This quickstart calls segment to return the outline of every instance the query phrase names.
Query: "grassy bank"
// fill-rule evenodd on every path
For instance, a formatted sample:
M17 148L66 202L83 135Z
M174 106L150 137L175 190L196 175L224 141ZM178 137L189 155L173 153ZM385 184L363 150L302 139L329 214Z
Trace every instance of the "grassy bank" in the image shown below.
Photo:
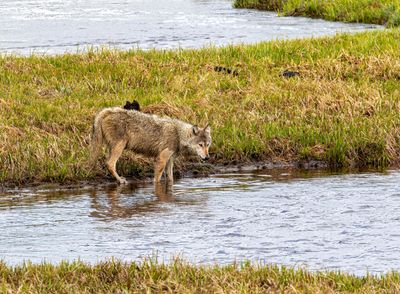
M313 273L300 269L296 270L278 266L257 266L248 264L221 266L195 266L177 260L169 264L160 264L149 260L141 263L123 263L116 261L103 262L95 265L88 265L81 262L68 263L64 262L58 265L47 264L10 267L0 262L0 288L3 293L327 293L397 293L400 289L400 274L392 273L379 277L370 275L361 277L335 272L327 272Z
M88 145L94 114L104 107L123 105L126 100L138 99L144 107L144 111L174 117L202 125L209 121L212 126L214 162L277 160L290 161L315 159L326 161L332 166L364 165L383 166L397 163L400 152L400 101L399 88L400 70L399 29L308 40L280 41L248 45L196 50L164 51L136 51L122 52L106 50L84 54L67 54L59 56L0 57L0 182L13 181L58 181L88 179L106 174L102 160L93 171L88 166ZM146 162L141 158L137 166L133 153L125 152L118 167L124 175L140 173ZM237 70L238 75L214 71L216 64ZM280 75L286 69L298 71L301 77L285 78Z
M239 8L253 8L265 10L277 11L286 16L304 16L325 19L335 21L355 22L364 23L377 24L389 26L400 26L400 0L332 0L328 1L318 0L235 0L234 7Z

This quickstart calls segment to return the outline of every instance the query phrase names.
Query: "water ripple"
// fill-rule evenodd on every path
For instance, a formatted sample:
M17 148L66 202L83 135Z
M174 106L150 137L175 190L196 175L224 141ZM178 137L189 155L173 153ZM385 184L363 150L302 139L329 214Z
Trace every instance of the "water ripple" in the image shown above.
M112 256L126 260L133 260L156 253L165 259L180 254L192 261L204 263L226 263L248 259L261 262L294 265L305 265L311 269L338 269L358 274L387 272L392 269L399 269L400 256L397 249L400 245L400 235L396 228L400 225L398 193L400 172L392 171L386 173L340 174L309 173L305 174L275 172L220 175L202 179L184 179L177 182L173 192L161 186L154 190L153 185L133 183L123 187L112 184L99 187L87 186L74 189L54 188L42 188L5 191L0 197L0 258L11 264L20 263L27 259L37 262L45 260L55 262L65 259L80 259L92 262Z

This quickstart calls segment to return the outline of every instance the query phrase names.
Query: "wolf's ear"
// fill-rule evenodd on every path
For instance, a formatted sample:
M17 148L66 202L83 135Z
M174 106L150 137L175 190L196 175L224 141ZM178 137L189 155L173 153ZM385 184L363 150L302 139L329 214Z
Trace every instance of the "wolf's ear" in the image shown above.
M211 134L209 133L211 133L211 129L209 125L209 123L207 123L203 130L207 133Z
M199 129L197 125L195 125L192 127L192 131L194 135L198 135L199 131Z

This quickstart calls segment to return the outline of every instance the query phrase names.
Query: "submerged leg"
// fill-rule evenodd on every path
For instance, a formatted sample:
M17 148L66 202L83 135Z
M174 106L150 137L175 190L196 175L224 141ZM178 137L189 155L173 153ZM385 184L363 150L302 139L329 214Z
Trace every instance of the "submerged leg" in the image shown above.
M154 182L160 182L160 181L166 165L168 161L174 152L166 148L159 154L156 160L154 170Z
M116 144L110 148L109 159L108 157L107 163L107 167L110 172L119 183L120 184L126 184L127 182L125 178L119 176L116 170L116 163L121 155L126 146L126 142L125 141L121 141Z
M170 184L174 183L173 182L173 171L174 161L173 163L174 158L175 157L171 156L168 161L167 164L166 171L167 175L167 179Z

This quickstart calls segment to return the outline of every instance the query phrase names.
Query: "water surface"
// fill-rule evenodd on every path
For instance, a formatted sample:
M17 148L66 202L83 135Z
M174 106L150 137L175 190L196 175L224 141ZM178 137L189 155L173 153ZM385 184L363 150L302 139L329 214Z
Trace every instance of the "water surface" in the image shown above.
M379 26L360 24L349 24L297 17L278 17L276 13L261 11L232 8L232 1L226 0L66 0L1 0L0 5L0 52L10 52L22 54L39 53L55 53L74 52L92 45L105 45L124 49L133 48L195 48L211 45L222 45L242 43L251 43L280 38L294 38L329 35L339 32L354 32L379 27Z
M205 178L179 180L171 191L159 186L156 192L151 184L130 184L122 187L112 184L101 186L85 186L78 189L58 189L42 188L7 191L0 194L0 258L11 264L18 264L25 260L57 262L63 259L74 260L79 258L85 261L94 262L113 256L125 260L135 260L157 253L161 259L167 260L177 254L182 254L186 259L198 263L229 263L235 261L248 260L297 266L306 266L312 270L332 269L346 271L358 274L387 272L392 269L400 270L400 213L400 172L347 174L329 174L318 172L271 171L264 173L218 175Z

